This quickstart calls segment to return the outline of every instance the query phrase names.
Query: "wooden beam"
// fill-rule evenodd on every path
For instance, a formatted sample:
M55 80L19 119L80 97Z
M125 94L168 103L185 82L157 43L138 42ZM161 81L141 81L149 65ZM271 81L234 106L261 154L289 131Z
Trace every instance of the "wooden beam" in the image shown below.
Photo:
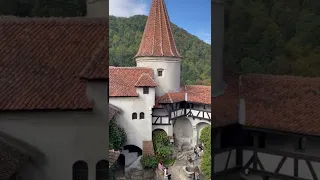
M299 171L298 166L298 160L296 157L294 160L294 176L297 177L298 177L298 169Z
M285 161L286 161L287 157L283 157L279 163L275 171L275 173L279 173Z
M310 161L306 161L306 163L309 169L311 174L312 174L313 180L318 180L320 179L316 176L318 175L316 174L314 169Z
M310 180L308 179L295 177L286 175L276 174L269 172L259 170L251 168L249 168L249 171L250 173L262 176L266 176L271 177L278 179L285 180Z
M286 157L296 158L297 159L308 160L314 162L320 162L320 157L318 156L314 156L301 154L289 152L281 151L272 149L264 148L245 147L244 147L243 148L244 150L255 151L262 153L270 154L275 155Z
M231 154L232 152L232 150L230 150L228 154L227 161L226 160L225 170L229 169L228 168L229 163Z

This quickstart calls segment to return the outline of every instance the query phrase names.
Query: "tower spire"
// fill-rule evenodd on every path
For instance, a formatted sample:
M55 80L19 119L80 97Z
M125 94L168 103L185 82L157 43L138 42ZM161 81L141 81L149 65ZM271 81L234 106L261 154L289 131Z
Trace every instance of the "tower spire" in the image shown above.
M151 8L149 14L141 42L138 52L135 57L181 57L178 51L173 37L170 21L164 0L152 0Z

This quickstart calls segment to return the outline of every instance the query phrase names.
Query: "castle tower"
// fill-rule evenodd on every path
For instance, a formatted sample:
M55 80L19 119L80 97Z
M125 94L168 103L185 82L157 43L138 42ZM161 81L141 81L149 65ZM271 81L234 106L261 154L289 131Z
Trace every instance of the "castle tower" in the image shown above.
M144 31L139 50L135 57L137 63L137 67L148 67L153 69L155 79L159 86L156 89L156 96L160 96L168 92L175 92L180 90L181 57L177 49L173 36L171 27L170 22L164 0L153 0L147 21Z

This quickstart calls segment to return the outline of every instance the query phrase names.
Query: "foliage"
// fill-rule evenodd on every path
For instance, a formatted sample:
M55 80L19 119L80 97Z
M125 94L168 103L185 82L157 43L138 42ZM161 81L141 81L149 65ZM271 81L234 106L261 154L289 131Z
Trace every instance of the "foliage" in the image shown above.
M203 173L206 177L211 177L211 126L207 126L203 128L200 135L200 140L204 145L204 154L203 159L201 163L201 169Z
M320 52L316 50L320 48L320 5L318 1L312 0L299 1L297 0L290 1L284 0L262 0L258 1L252 0L227 0L226 8L225 47L225 68L229 71L236 73L260 73L305 76L320 76L320 67L319 58Z
M204 152L209 152L211 155L211 126L207 126L203 128L200 135L200 140L204 145L205 150L207 150Z
M0 0L0 15L13 15L23 17L51 17L49 16L58 17L71 17L82 16L86 15L86 0L27 0Z
M152 139L154 148L156 155L159 160L164 160L168 158L172 153L173 152L173 148L165 131L154 131Z
M163 161L163 165L166 167L172 166L176 160L175 158L171 159L166 159Z
M210 85L211 81L211 51L210 46L195 36L192 35L172 23L172 29L177 47L182 57L183 57L181 71L181 82L185 84L193 84ZM110 16L109 21L109 53L110 65L117 66L135 66L134 57L138 50L144 29L147 17L142 15L137 15L129 18L126 18Z
M203 174L207 177L211 177L211 162L212 164L211 159L212 161L211 157L211 154L209 153L205 153L201 162L201 170Z
M157 166L158 162L156 157L154 156L147 155L143 155L140 160L140 162L143 168L146 169L155 169Z
M115 118L113 118L109 123L109 149L112 149L119 150L122 146L127 140L127 137L125 132L124 129L117 124Z
M225 71L233 73L255 73L282 74L302 76L320 76L319 50L320 44L320 4L318 0L291 1L285 0L225 0L225 38L224 59ZM210 85L211 73L211 54L210 45L173 24L172 25L173 32L178 49L183 58L181 73L181 82L184 84L197 84ZM110 16L109 28L110 65L117 66L135 66L133 58L137 52L145 25L146 21L146 16L138 15L128 18L116 17ZM0 0L0 15L12 15L24 17L28 16L32 17L37 16L43 17L54 16L66 17L83 16L86 14L86 0Z
M115 180L116 179L115 176L115 172L118 167L118 165L119 164L116 163L112 164L112 165L109 169L109 180Z

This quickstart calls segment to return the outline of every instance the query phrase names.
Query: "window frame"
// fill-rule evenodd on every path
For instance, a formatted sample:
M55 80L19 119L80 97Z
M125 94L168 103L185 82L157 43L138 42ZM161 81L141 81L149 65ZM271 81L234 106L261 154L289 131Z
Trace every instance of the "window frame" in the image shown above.
M139 117L139 119L145 119L145 113L144 112L140 112ZM141 114L143 117L144 118L141 118Z
M149 94L149 87L143 87L143 94Z
M164 69L160 68L158 69L157 70L157 77L163 77L163 73ZM161 76L159 76L159 71L161 74Z
M138 113L134 112L132 114L132 120L137 120L138 118L137 114Z

